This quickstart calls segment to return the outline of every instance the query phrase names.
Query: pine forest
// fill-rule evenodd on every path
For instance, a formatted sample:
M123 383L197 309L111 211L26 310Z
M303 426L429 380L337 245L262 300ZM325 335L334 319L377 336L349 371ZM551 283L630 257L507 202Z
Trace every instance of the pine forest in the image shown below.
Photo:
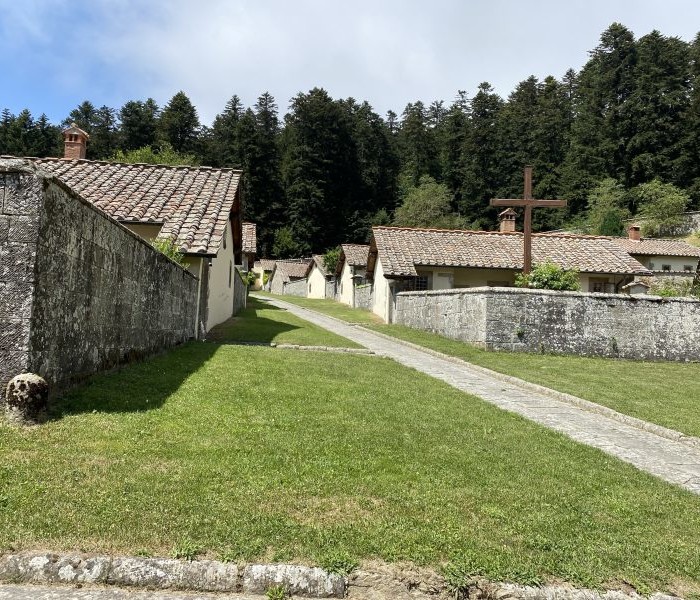
M0 154L19 156L63 156L61 129L73 122L90 134L87 159L109 161L203 165L244 169L245 219L258 224L258 255L282 257L322 253L344 242L365 243L372 224L495 230L498 210L489 206L489 199L522 197L522 167L534 165L534 197L568 199L566 210L535 210L533 226L538 231L566 228L591 234L622 235L626 219L639 215L662 223L682 211L700 209L700 33L692 43L654 31L637 39L627 27L616 23L605 30L579 73L571 69L561 77L529 78L519 83L506 99L499 96L486 81L470 92L459 90L451 101L409 102L400 113L377 114L368 102L352 98L334 99L321 87L296 94L282 114L275 98L264 92L253 106L245 106L234 94L209 127L201 123L195 105L180 91L162 108L152 99L127 101L121 108L97 107L87 99L56 125L44 115L35 118L27 109L17 114L5 109L0 118Z

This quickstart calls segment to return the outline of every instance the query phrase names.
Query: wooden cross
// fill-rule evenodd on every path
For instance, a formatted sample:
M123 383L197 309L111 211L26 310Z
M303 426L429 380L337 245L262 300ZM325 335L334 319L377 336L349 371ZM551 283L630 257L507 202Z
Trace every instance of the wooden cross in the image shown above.
M531 270L531 263L532 207L563 207L567 205L567 200L537 200L532 198L532 166L524 166L524 195L522 199L490 199L490 206L521 207L525 207L524 229L523 234L524 250L523 273L528 274Z

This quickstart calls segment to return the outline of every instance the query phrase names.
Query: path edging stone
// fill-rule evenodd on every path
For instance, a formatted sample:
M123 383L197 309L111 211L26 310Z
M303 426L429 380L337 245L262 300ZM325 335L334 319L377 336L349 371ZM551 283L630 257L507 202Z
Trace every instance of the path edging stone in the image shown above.
M318 598L344 598L346 585L345 580L341 575L329 573L320 568L285 564L250 565L244 566L212 560L186 561L164 558L92 556L77 554L62 554L47 552L24 552L0 555L0 582L19 584L59 584L68 585L85 584L165 590L187 590L199 592L242 592L262 594L272 585L283 585L293 596Z

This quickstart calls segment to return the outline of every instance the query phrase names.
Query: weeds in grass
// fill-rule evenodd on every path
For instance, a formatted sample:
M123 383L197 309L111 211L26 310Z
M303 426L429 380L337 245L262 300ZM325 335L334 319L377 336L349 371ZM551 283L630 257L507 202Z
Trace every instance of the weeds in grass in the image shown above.
M171 553L171 556L176 559L184 559L192 562L197 556L203 552L202 547L189 540L182 540L175 545Z
M134 555L138 557L141 557L148 558L152 557L152 553L148 550L144 548L140 548L135 551Z
M358 562L352 558L347 553L341 552L328 554L320 559L320 565L326 572L336 574L342 576L346 576L358 567Z
M290 597L288 591L284 585L275 585L268 588L265 593L267 600L285 600Z

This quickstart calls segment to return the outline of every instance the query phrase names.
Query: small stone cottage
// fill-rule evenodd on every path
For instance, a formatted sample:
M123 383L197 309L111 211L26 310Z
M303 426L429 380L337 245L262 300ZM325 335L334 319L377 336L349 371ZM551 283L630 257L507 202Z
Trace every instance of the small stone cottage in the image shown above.
M651 272L654 278L659 278L679 280L685 280L692 279L696 274L700 260L700 248L693 246L682 240L650 238L641 238L640 225L631 225L628 230L628 238L612 238L615 242Z
M356 287L366 283L366 272L369 249L369 245L349 244L342 244L340 256L336 268L337 290L337 300L354 308L357 305L356 300Z
M329 272L325 266L323 255L313 255L312 258L313 261L307 276L307 297L319 299L335 297L335 278L333 273Z
M234 293L235 265L242 263L242 231L240 182L243 172L233 169L203 167L116 163L84 160L88 135L74 125L64 131L65 158L29 159L41 170L55 177L96 207L147 241L158 239L171 240L184 255L187 268L200 280L198 294L200 309L198 321L203 329L207 330L231 317L234 311Z
M307 294L307 277L313 261L310 257L298 259L280 260L276 261L268 281L268 288L272 293L286 295L291 295L305 297Z
M391 227L373 227L367 265L367 278L373 281L372 310L385 320L389 318L395 295L400 291L434 290L477 287L508 287L513 285L516 276L523 269L523 237L521 233L510 231L491 232ZM626 284L641 276L648 276L652 273L610 238L567 234L534 234L532 238L533 263L552 262L566 269L579 270L582 291L617 293Z

